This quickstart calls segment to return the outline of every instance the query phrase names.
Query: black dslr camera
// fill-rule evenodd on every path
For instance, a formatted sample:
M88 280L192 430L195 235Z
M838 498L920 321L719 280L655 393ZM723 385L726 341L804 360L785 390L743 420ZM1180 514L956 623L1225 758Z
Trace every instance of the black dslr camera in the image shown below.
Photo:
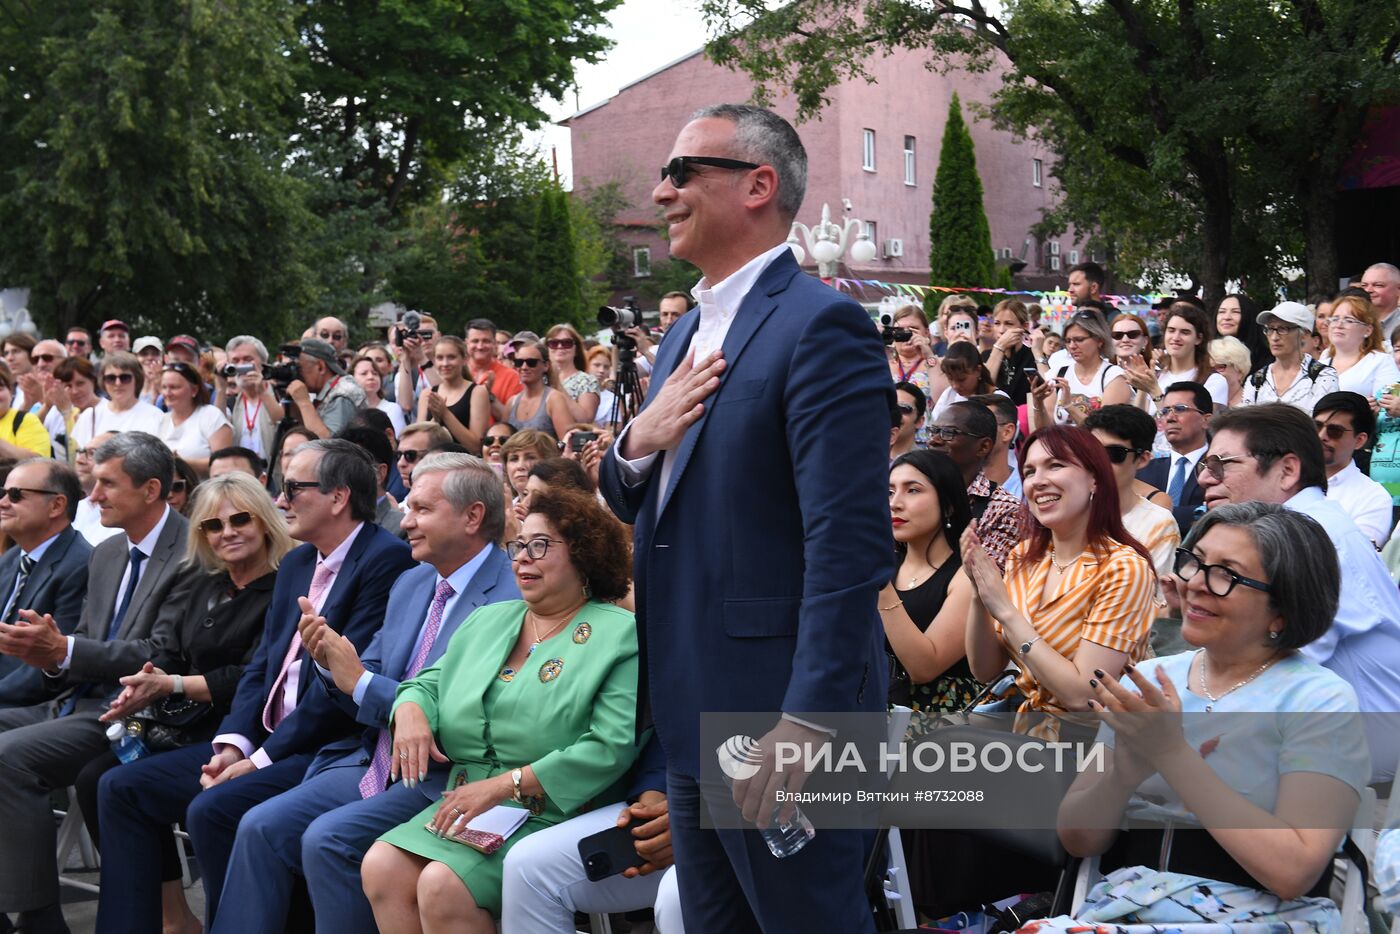
M623 309L609 306L599 307L597 318L599 325L612 329L613 343L618 350L619 364L634 363L637 347L635 339L625 333L626 329L642 325L642 313L639 309L634 296L625 296Z
M425 335L421 329L421 315L415 311L406 311L402 318L402 325L396 328L395 333L397 346L402 347L406 338L420 338Z
M882 327L881 332L883 343L888 346L896 342L904 343L912 339L913 331L908 328L898 328L892 326L892 317L886 314L881 316Z
M263 378L273 383L278 394L284 394L287 387L291 382L301 379L300 367L297 361L300 355L300 347L295 344L284 344L279 347L279 353L292 359L289 363L272 363L262 364Z

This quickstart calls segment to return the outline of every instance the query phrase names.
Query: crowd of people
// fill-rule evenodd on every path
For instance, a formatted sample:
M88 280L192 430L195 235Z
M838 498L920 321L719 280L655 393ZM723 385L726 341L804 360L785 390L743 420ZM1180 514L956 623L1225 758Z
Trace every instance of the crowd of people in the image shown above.
M805 184L805 153L792 127L761 108L722 104L686 124L654 194L671 226L672 250L705 273L693 292L662 297L659 329L627 328L636 361L562 323L539 335L474 318L458 338L426 315L352 348L350 323L325 317L276 351L251 334L212 347L190 335L137 337L119 319L54 340L14 333L0 341L0 588L0 826L0 931L65 932L51 797L70 788L101 860L97 931L573 931L576 913L653 910L658 930L873 930L863 879L872 835L823 829L796 855L779 861L754 832L706 828L699 713L773 710L777 725L758 741L760 772L724 790L751 823L768 824L778 741L829 741L823 713L910 707L912 741L987 698L1016 713L1015 731L1048 738L1088 727L1111 748L1107 772L1081 775L1058 808L1061 844L1075 856L1102 856L1105 875L1077 913L1039 926L1285 923L1297 930L1334 930L1331 867L1344 833L1307 822L1306 804L1387 790L1400 756L1400 728L1380 716L1327 732L1278 730L1263 743L1222 744L1181 713L1379 714L1400 712L1400 269L1380 263L1340 295L1261 310L1237 293L1211 312L1190 295L1132 314L1103 300L1104 270L1085 262L1068 273L1073 313L1053 328L1034 304L950 296L931 320L918 305L898 309L883 333L859 307L799 271L782 241ZM967 908L965 878L994 878L1006 894L1039 890L991 849L955 853L913 832L904 840L925 915ZM1197 819L1202 832L1168 861L1162 839L1116 829L1143 802ZM636 855L623 872L591 878L579 841L621 827ZM1400 828L1383 832L1372 876L1384 898L1400 903ZM174 827L188 832L205 895L202 918L187 904ZM619 424L619 365L636 366L648 401L631 424Z

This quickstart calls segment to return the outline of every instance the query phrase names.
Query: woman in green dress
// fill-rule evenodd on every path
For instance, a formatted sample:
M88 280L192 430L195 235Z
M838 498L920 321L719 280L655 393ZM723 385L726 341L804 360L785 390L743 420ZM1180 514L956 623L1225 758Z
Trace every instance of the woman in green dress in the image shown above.
M637 756L635 729L638 654L634 616L608 602L626 595L631 563L627 531L591 497L557 489L534 497L517 539L507 544L523 600L481 607L459 628L439 662L400 685L393 713L393 777L412 783L423 780L430 759L454 763L443 799L387 833L366 853L361 878L381 932L455 931L493 933L500 914L502 866L510 846L527 836L576 815L592 800L612 801L624 792L613 789ZM499 805L529 809L531 816L489 856L454 839L469 821Z

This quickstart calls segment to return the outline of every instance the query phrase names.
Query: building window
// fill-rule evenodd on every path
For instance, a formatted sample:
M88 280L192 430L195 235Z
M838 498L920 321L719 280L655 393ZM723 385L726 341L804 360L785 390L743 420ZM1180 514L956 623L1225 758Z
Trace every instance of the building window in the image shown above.
M904 136L904 183L908 186L914 186L916 182L915 151L915 136Z
M1042 187L1043 183L1043 166L1042 159L1033 159L1032 173L1033 187Z
M642 278L651 276L650 252L649 248L633 248L634 277Z
M878 247L880 242L878 238L877 222L867 220L862 222L865 231L868 235L871 241Z
M1071 250L1069 253L1069 264L1072 266L1077 265L1080 261L1079 257L1080 255L1078 250Z
M875 172L875 131L871 129L863 129L863 136L862 167L865 171Z

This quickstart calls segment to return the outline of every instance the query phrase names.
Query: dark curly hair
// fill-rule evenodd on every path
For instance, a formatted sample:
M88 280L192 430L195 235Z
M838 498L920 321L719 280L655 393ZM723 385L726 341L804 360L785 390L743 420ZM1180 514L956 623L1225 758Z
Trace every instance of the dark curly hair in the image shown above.
M539 514L549 521L561 538L568 546L572 563L584 578L593 598L602 601L614 601L625 597L629 589L632 559L628 532L622 524L598 503L596 497L564 488L553 487L547 491L532 497L527 515Z

